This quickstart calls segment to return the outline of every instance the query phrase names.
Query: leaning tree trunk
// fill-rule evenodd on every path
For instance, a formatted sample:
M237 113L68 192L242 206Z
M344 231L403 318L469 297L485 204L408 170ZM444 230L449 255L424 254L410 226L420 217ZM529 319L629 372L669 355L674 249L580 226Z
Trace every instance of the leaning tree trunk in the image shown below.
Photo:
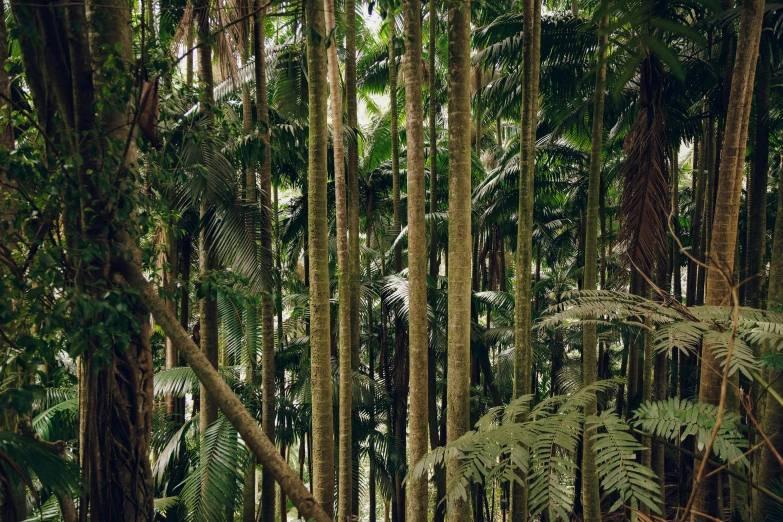
M320 0L305 0L305 14L307 22L307 49L309 112L309 134L308 213L308 235L310 274L310 334L312 409L312 441L314 493L315 497L327 513L332 517L335 485L334 474L334 430L333 426L330 333L330 280L328 263L327 196L327 63L325 47L327 34L324 15L323 4Z
M524 20L523 43L523 70L522 107L520 135L520 171L518 225L516 267L517 281L515 287L515 343L513 396L516 398L532 392L532 350L531 319L532 293L530 281L530 270L532 259L532 243L535 159L535 144L537 125L539 74L540 36L540 13L541 5L538 0L525 0L523 4ZM511 488L511 520L528 520L528 496L527 477L523 476L523 484L512 483Z
M783 445L783 405L772 395L768 393L762 424L762 431L770 441L761 448L758 484L768 485L783 476L783 464L777 458L773 449L779 453ZM769 289L767 303L767 309L783 308L783 176L779 176L778 203L770 262ZM755 494L753 498L753 515L752 520L771 520L774 513L779 511L780 505L771 500L767 496ZM783 397L783 378L780 371L773 371L769 376L770 390L776 392L778 397Z
M410 466L414 465L427 454L428 400L421 400L428 395L428 317L426 273L427 269L427 249L425 215L425 195L423 102L421 94L423 86L422 67L421 2L417 0L406 0L403 6L406 40L405 69L407 152L408 243L409 323L409 383L411 396L409 421L410 441ZM427 474L409 480L407 487L406 514L408 521L426 521L428 510Z
M332 137L334 160L335 195L336 209L336 231L339 283L338 289L339 299L338 323L339 331L339 454L338 477L338 502L337 515L339 521L351 521L352 493L352 364L350 315L351 271L349 255L345 168L345 158L343 140L342 109L342 97L339 66L336 47L337 43L333 33L335 26L334 0L324 0L324 7L326 30L331 39L327 49L329 85L332 116Z
M203 387L209 390L223 413L264 468L269 470L275 480L281 487L303 518L317 522L331 522L332 518L308 490L296 474L284 460L275 446L259 427L257 422L222 377L165 306L158 294L158 290L147 281L141 269L141 254L126 232L118 232L114 238L123 251L134 254L129 262L124 255L113 263L116 271L114 282L126 284L135 290L144 306L152 315L165 334L175 342L179 352L193 371Z
M750 0L743 3L739 35L724 136L710 249L711 254L710 267L707 278L706 305L733 305L732 286L738 227L738 220L748 126L764 8L764 0ZM703 347L699 401L718 404L722 410L726 405L727 380L724 370L709 345ZM715 493L720 483L718 473L703 478L693 486L698 488L694 505L693 520L700 521L722 516L722 506L717 505Z
M448 112L449 157L448 284L448 371L447 442L453 442L470 429L470 371L471 365L470 346L471 302L471 241L471 174L470 37L470 0L448 0L448 36L449 40L448 89L449 95ZM470 518L470 498L455 501L448 520L455 522L467 522ZM458 481L459 463L454 459L447 466L447 490Z
M599 199L601 188L601 158L604 106L606 85L606 56L608 44L608 17L604 17L600 20L595 89L593 104L593 113L586 224L584 273L583 289L588 291L595 290L597 283L597 240L599 229ZM582 491L577 493L582 495L583 517L586 522L601 520L600 496L592 433L585 430L582 445ZM595 324L585 324L583 332L583 378L585 386L593 383L598 379L597 337ZM597 414L597 402L594 393L584 408L585 417Z

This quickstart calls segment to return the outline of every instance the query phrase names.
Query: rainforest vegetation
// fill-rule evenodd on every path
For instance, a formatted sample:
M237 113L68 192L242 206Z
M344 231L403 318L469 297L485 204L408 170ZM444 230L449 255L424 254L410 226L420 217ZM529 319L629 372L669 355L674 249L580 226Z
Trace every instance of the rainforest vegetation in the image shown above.
M772 522L783 516L783 4L754 0L9 0L0 0L0 521L355 522L695 521Z

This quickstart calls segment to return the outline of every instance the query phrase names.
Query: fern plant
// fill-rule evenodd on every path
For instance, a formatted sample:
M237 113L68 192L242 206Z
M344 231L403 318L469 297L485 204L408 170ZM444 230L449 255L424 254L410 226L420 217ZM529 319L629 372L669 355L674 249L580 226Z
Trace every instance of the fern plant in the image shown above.
M689 437L694 437L697 449L704 450L710 438L718 413L718 407L712 404L673 397L666 400L645 402L636 410L632 419L632 424L647 433L659 438L674 442L682 441ZM748 466L748 461L744 454L748 447L746 435L742 432L740 415L732 412L725 412L713 445L712 450L719 459L725 462L736 462Z
M609 391L623 382L620 378L595 382L582 388L572 395L551 397L531 407L532 395L523 396L502 407L491 408L476 424L477 428L444 447L437 448L412 467L411 476L418 476L456 459L459 464L458 478L447 491L447 501L450 506L457 498L466 498L471 484L500 484L508 482L520 483L529 476L529 506L531 518L546 512L549 519L567 519L573 508L574 493L572 487L576 470L575 458L579 441L585 430L596 442L598 468L601 485L606 493L617 493L619 497L613 509L625 504L635 509L644 504L658 514L661 493L653 472L638 461L637 453L644 449L630 433L630 427L612 413L607 412L584 419L583 407L594 393Z
M687 307L670 300L660 302L617 291L596 290L569 293L565 300L550 307L536 328L554 327L579 328L587 322L651 331L655 353L664 353L675 349L688 353L697 353L700 346L713 352L716 358L725 364L729 345L732 341L732 307L705 306ZM783 346L783 313L740 307L739 317L730 365L730 376L739 371L749 378L759 369L760 364L753 349L780 350Z

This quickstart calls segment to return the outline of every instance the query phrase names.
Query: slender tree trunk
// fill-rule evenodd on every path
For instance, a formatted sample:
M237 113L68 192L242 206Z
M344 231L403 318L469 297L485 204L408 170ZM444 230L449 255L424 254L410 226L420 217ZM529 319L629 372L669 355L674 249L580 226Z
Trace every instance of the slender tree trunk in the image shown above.
M598 246L597 241L599 230L599 199L601 188L601 158L604 108L606 84L606 56L608 44L608 17L602 17L598 30L599 34L595 90L593 104L593 114L586 225L584 272L584 290L590 291L596 289L597 285ZM599 487L592 432L585 429L582 445L582 493L583 516L586 522L601 520L601 513ZM595 324L586 324L583 331L583 378L585 386L591 384L598 379L597 337ZM585 418L597 414L597 402L594 394L584 408Z
M771 70L770 42L764 39L760 47L760 55L758 63L758 79L756 85L756 119L755 146L753 166L748 185L747 207L749 212L747 236L748 238L746 254L748 280L746 284L746 305L761 309L763 301L763 270L765 266L767 185L769 165L769 148L770 132L769 125Z
M705 167L704 196L705 200L703 204L702 227L700 252L704 261L708 262L710 258L710 251L715 203L716 187L718 176L717 164L721 158L721 153L716 154L717 140L717 132L712 124L708 130L709 139L705 151ZM704 267L700 267L698 276L696 294L696 304L702 306L705 302L707 271Z
M422 57L421 1L417 0L406 0L403 6L406 40L405 73L407 132L408 261L409 303L409 322L410 406L409 424L410 436L410 466L414 465L427 454L428 401L421 399L428 395L428 357L427 266L427 249L425 215L425 193L423 103L421 93L423 88ZM408 481L406 504L408 521L426 520L428 511L428 500L427 479L426 475Z
M429 2L429 40L428 44L429 64L429 85L428 89L429 103L429 184L430 188L429 211L431 215L438 211L437 188L438 184L437 171L437 90L436 57L437 29L438 23L436 2ZM434 219L430 220L430 228L429 272L431 278L436 279L439 273L439 269L437 257L438 241L437 226Z
M730 281L724 280L724 273L730 277L734 270L734 258L737 240L738 218L748 124L764 9L764 1L753 0L743 3L739 38L730 94L724 137L711 245L710 269L707 278L706 305L725 305L732 303ZM699 401L725 406L727 383L722 379L723 369L708 345L702 349L702 361ZM719 483L718 473L700 480L693 512L715 517L721 516L721 506L717 505L714 494ZM706 520L705 516L693 514L693 520Z
M257 355L256 331L258 308L251 300L246 307L246 315L247 329L246 343L248 363L246 378L252 387L256 381ZM250 456L244 475L242 514L242 522L255 522L256 492L256 459ZM255 206L258 200L256 173L256 165L246 165L245 172L245 201L248 206ZM252 133L253 120L251 94L249 85L245 84L242 89L243 121L243 131L246 136ZM255 27L253 27L253 39L245 42L242 52L242 64L246 64L249 58L251 47L255 48ZM248 20L243 23L246 36L250 33L251 22ZM252 225L251 231L252 237L256 240L256 224Z
M210 39L209 12L209 0L200 0L197 5L195 15L198 28L199 47L198 52L199 65L200 99L200 110L206 115L210 132L212 132L214 116L212 109L214 103L212 65L212 47ZM201 350L214 367L218 368L218 324L216 295L208 291L200 300L199 306L200 336ZM212 244L206 229L202 227L199 233L199 277L208 278L216 267ZM217 420L218 413L217 404L202 384L200 391L200 431L203 436L210 424ZM200 217L202 221L209 213L210 207L209 194L206 190L201 194Z
M429 85L428 89L429 103L429 184L430 188L429 211L432 216L438 210L437 131L437 98L436 51L438 18L436 2L429 2L429 30L428 55L429 63ZM429 377L428 387L429 433L431 451L440 446L440 440L438 426L437 397L437 363L433 352L430 352L428 361ZM436 220L430 219L429 274L432 279L437 281L440 270L437 254L439 241ZM440 465L434 471L436 487L436 497L434 509L434 522L443 522L445 506L439 504L441 497L440 493L445 489L445 469ZM445 415L444 409L441 415Z
M769 439L773 447L766 444L761 448L758 484L768 485L783 476L783 467L774 454L773 448L779 452L783 445L783 407L778 400L768 394L766 401L762 424L762 431ZM767 308L772 309L783 307L783 176L779 176L778 203L770 262L769 289ZM752 520L771 520L780 506L765 496L756 494L753 498L753 515ZM768 377L771 391L776 392L779 397L783 395L783 378L780 371L772 371Z
M361 324L360 317L361 295L361 283L359 233L359 197L358 174L358 132L356 53L356 11L355 0L345 0L346 47L345 70L346 96L346 110L347 124L356 137L349 142L347 150L348 216L349 254L351 269L351 284L350 291L351 307L350 314L351 336L352 370L357 373L360 368L360 342ZM352 511L354 515L358 514L359 506L358 480L354 480ZM358 461L358 453L353 453L354 469L361 470Z
M541 4L536 0L524 0L523 5L524 20L523 41L523 68L522 109L520 131L520 178L516 267L517 281L515 287L515 329L514 388L513 394L515 398L532 392L532 378L531 295L530 274L531 266L534 193L535 153L535 141L537 126L540 41L540 14ZM523 485L513 483L511 489L511 520L528 520L528 496L527 477L523 477Z
M310 306L311 310L310 333L313 443L313 458L314 496L329 515L333 515L334 481L334 444L330 344L330 289L328 259L327 202L327 64L325 48L327 33L325 26L323 3L318 0L305 0L305 14L307 22L307 58L309 82L309 133L308 221L310 268Z
M393 233L395 237L400 233L401 229L400 179L399 174L399 141L397 99L397 61L394 43L396 32L394 13L390 10L387 14L387 23L389 42L389 79L390 113L391 117L390 126L392 149L393 221ZM394 271L399 272L402 268L402 257L401 246L398 242L394 250ZM399 334L399 324L394 334Z
M470 258L466 253L471 251L471 163L470 140L471 115L470 96L470 0L448 0L449 76L448 128L449 138L449 184L448 287L448 364L449 368L447 430L447 441L451 443L470 429L470 375L471 273ZM470 498L455 501L449 519L453 522L467 522L470 518ZM447 467L447 489L452 487L457 477L459 463L453 460Z
M395 14L393 8L387 12L386 18L389 42L389 88L391 121L390 125L392 149L393 234L396 238L401 231L402 214L400 195L401 186L399 168L399 140L397 98L397 84L398 76L395 44L396 32ZM390 421L393 433L398 439L401 453L406 455L406 425L405 418L407 410L407 373L408 365L404 334L404 326L401 318L394 315L395 367L399 370L395 373L393 394L395 405L391 411L393 415ZM401 475L393 476L394 494L392 505L392 518L394 522L402 522L405 515L405 499ZM402 246L398 242L393 251L393 271L399 273L402 269Z
M259 170L261 218L260 237L261 241L261 269L263 273L271 274L273 266L271 200L272 193L271 178L271 157L270 134L266 79L265 44L265 33L266 9L260 9L262 0L254 0L254 9L257 10L253 26L253 40L255 59L254 75L256 86L256 107L259 136L263 146L264 154ZM270 440L275 440L275 411L274 308L272 298L268 291L261 295L262 369L261 381L262 391L262 428ZM264 468L261 479L261 522L274 522L275 512L275 488L273 476Z
M350 315L351 269L349 256L345 164L342 117L342 97L339 66L336 47L337 43L333 35L335 26L334 0L323 0L327 34L332 35L327 50L331 108L336 210L336 225L339 283L339 381L339 420L338 521L351 521L352 496L352 364Z
M168 266L168 270L164 271L164 285L167 292L170 296L166 301L169 310L173 315L177 315L177 304L173 297L175 289L172 282L178 272L178 262L177 243L174 237L174 223L170 223L164 230L165 239L166 259ZM166 399L166 413L170 421L180 424L184 421L184 410L179 410L180 400L172 394L167 394ZM165 357L166 369L173 369L179 365L179 355L170 339L166 337L165 350Z
M672 228L676 237L680 237L679 193L679 165L678 160L679 146L675 146L672 151L671 158L672 165L671 172L671 185L670 192L671 198ZM672 268L673 289L674 297L678 302L682 302L682 278L680 250L676 243L672 240L671 260Z
M707 170L706 151L709 147L707 146L712 133L713 126L711 119L706 122L705 139L699 143L700 155L694 162L694 171L695 185L693 211L691 222L691 256L697 259L701 259L702 219L705 199L705 186L708 175ZM694 306L697 300L699 273L700 269L694 261L689 259L688 264L688 275L686 295L686 306ZM694 155L697 150L694 146Z

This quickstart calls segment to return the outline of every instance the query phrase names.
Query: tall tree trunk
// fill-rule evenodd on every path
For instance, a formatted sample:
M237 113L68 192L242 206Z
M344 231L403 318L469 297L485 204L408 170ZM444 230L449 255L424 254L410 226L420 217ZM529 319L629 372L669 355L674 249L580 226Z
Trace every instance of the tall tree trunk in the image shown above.
M246 330L248 334L246 338L246 344L248 363L246 378L248 383L253 386L256 380L257 355L256 331L258 308L251 300L246 307ZM255 522L256 492L257 487L256 480L257 461L252 456L248 461L244 474L242 514L242 522ZM245 201L248 206L253 207L257 204L258 196L255 164L245 166ZM251 94L249 84L244 84L242 89L243 123L243 131L246 137L251 134L253 125L253 114ZM255 41L256 31L253 23L252 37L245 41L242 50L242 64L246 64L249 58L251 47L255 50ZM243 23L244 34L250 36L251 21L246 19ZM252 225L251 232L254 242L257 240L256 231L256 224Z
M351 282L350 291L351 307L350 314L351 336L352 370L357 373L360 368L360 342L361 324L360 317L361 295L361 281L359 235L359 196L358 173L358 131L356 52L356 11L355 0L345 0L346 47L345 68L346 100L346 110L347 124L357 137L349 142L347 151L348 215L349 254L351 269ZM359 506L358 477L354 480L352 510L354 514L358 514ZM358 453L353 452L354 469L361 470L358 461Z
M746 261L747 259L747 275L749 279L746 284L746 305L761 309L763 300L762 290L763 286L763 271L765 266L767 185L769 165L769 148L770 132L769 125L771 70L770 42L765 39L761 41L756 87L756 121L755 146L753 166L748 185L747 207L748 211Z
M429 104L429 183L430 190L429 212L432 216L438 209L437 134L437 99L436 50L438 22L437 6L436 2L429 2L429 39L428 43L429 75L429 84L428 88ZM430 352L428 364L429 371L428 394L429 432L431 451L440 446L439 430L437 406L437 364L434 352ZM429 274L432 279L437 281L440 270L437 254L438 250L438 233L435 221L430 219ZM445 506L439 503L442 497L438 494L445 490L445 469L439 465L434 471L436 487L436 503L434 507L434 522L442 522L445 515ZM444 409L441 415L445 415Z
M305 14L307 22L307 59L309 83L309 132L308 219L310 270L310 306L311 310L310 335L312 407L314 496L329 515L333 516L334 482L334 444L330 344L330 288L328 258L327 204L327 90L326 75L327 63L325 50L327 33L325 26L323 3L319 0L305 0Z
M390 114L391 118L390 125L392 152L393 218L393 233L395 237L401 232L401 226L400 180L399 173L399 141L397 99L397 61L394 42L396 37L396 29L394 13L391 9L386 15L389 43L389 90ZM402 256L401 247L399 243L395 246L393 267L395 272L399 272L402 268ZM397 324L395 334L399 333L400 328Z
M596 289L597 285L598 246L597 241L599 230L599 199L601 188L601 159L603 124L606 83L606 56L608 44L608 17L604 17L600 20L595 89L594 93L590 164L587 205L584 272L584 290L590 291ZM582 495L583 517L586 522L601 520L600 496L592 433L585 430L582 445ZM594 383L598 377L597 344L596 324L585 324L583 332L583 378L585 386ZM597 400L593 394L584 409L585 417L597 415Z
M678 161L679 145L672 148L671 159L672 166L670 175L671 179L670 186L671 206L672 218L671 216L672 227L675 237L680 238L679 199L679 165ZM674 297L678 302L682 302L682 279L680 249L672 239L671 260L672 268L673 290Z
M428 94L429 98L429 183L430 191L429 198L429 214L434 214L438 209L437 190L438 183L437 172L437 92L436 55L437 31L438 23L436 2L429 2L429 40L428 44L429 76ZM439 273L439 264L437 259L438 243L437 227L435 221L431 219L430 230L429 269L430 278L436 279Z
M712 124L708 130L709 139L705 151L705 166L704 197L702 221L701 243L699 249L705 263L710 260L710 250L712 233L716 188L718 177L718 163L722 156L716 150L718 141L717 132ZM700 265L697 283L696 296L696 304L702 306L705 302L705 297L707 274L707 269Z
M470 387L471 261L467 253L471 251L471 165L470 136L471 120L470 91L470 0L448 0L448 33L449 45L448 84L449 90L448 113L449 153L448 294L448 388L447 441L452 442L470 430ZM449 519L453 522L467 522L470 518L470 498L455 501ZM453 486L457 476L459 465L456 459L447 465L447 489Z
M261 0L254 0L254 8L257 12L255 18L253 28L253 40L255 59L254 74L256 86L256 107L259 136L263 146L263 158L259 169L261 224L260 230L261 248L261 271L271 275L273 266L271 200L272 193L271 178L271 154L269 117L266 80L265 45L265 32L266 8L261 9ZM261 383L262 389L262 428L270 440L275 440L275 375L274 308L272 298L269 292L264 292L261 297L262 367ZM261 522L274 522L275 514L275 484L271 472L265 468L261 478ZM327 508L332 504L323 503Z
M402 217L400 194L401 186L399 168L399 140L397 98L397 84L398 76L396 51L395 47L396 27L395 13L392 6L386 15L389 44L389 68L390 124L392 151L393 233L396 239L401 230ZM390 426L394 435L398 438L401 454L406 454L406 424L405 420L407 409L407 373L408 365L404 334L404 326L401 318L395 314L394 322L395 342L394 356L396 372L395 371L393 396L395 405L391 410ZM394 522L402 522L405 515L405 496L400 475L394 475L393 480L394 492L392 506L392 518ZM401 244L397 242L393 254L393 271L399 273L402 269L402 253Z
M352 364L350 315L351 269L348 248L348 233L345 164L342 117L342 97L339 66L334 32L335 28L334 0L324 0L324 9L327 34L331 35L327 51L331 108L336 210L336 232L339 279L338 287L339 299L338 325L339 329L339 429L338 502L337 515L339 521L351 521L352 495Z
M174 297L175 288L172 281L178 275L178 262L179 258L177 250L177 241L174 236L175 223L170 222L164 231L165 237L166 258L169 268L164 273L164 283L169 297L166 302L170 312L176 316L177 312L177 303ZM180 425L184 422L184 408L179 408L185 404L171 393L166 396L166 410L168 419ZM165 359L166 369L172 369L179 366L179 355L174 345L167 336L165 346Z
M427 249L425 215L425 195L423 102L421 94L423 87L422 54L421 2L417 0L406 0L403 6L406 39L405 69L407 152L408 242L409 324L409 379L411 396L409 421L410 439L410 466L414 465L427 454L427 443L428 401L422 399L428 395L428 354ZM426 520L428 511L428 481L426 475L408 481L406 504L408 521Z
M534 203L535 143L537 126L540 42L540 15L541 3L537 0L524 0L523 5L524 20L523 41L523 68L522 109L520 131L520 172L518 226L516 265L517 280L515 287L515 343L513 395L515 398L532 392L531 372L532 362L531 308L532 304L530 277L532 250L533 211ZM524 484L511 484L511 520L528 520L528 496L527 477L523 477Z
M766 401L762 424L762 431L768 438L773 447L766 444L761 448L758 483L764 485L770 484L783 475L783 466L774 454L773 448L779 452L783 444L783 405L775 398L768 394ZM772 309L783 307L783 176L779 176L778 201L770 263L769 288L767 308ZM752 520L771 520L774 513L778 512L780 505L762 495L753 495L753 515ZM783 395L783 378L780 371L772 371L768 377L770 383L770 390L775 391L779 397Z
M743 3L735 64L733 74L724 137L710 252L712 257L707 278L706 305L732 305L730 278L728 282L723 276L733 277L740 198L749 118L764 9L764 0L752 0ZM727 383L722 377L724 370L708 345L702 349L702 361L699 400L725 407ZM694 512L715 517L721 516L721 507L715 501L715 492L719 483L719 474L715 474L701 479L694 506ZM695 514L693 520L707 520L705 516Z
M207 116L209 132L213 132L214 120L213 107L214 103L212 65L212 46L210 36L209 11L210 0L199 0L195 7L195 13L198 30L199 47L198 52L199 66L200 100L200 111ZM214 367L218 368L218 324L216 295L209 291L199 301L200 338L201 350ZM206 279L216 267L215 258L210 238L203 222L210 210L209 194L206 188L201 195L200 214L202 225L199 235L199 276ZM200 389L200 434L204 434L208 426L217 420L218 414L217 406L210 394L202 385Z

